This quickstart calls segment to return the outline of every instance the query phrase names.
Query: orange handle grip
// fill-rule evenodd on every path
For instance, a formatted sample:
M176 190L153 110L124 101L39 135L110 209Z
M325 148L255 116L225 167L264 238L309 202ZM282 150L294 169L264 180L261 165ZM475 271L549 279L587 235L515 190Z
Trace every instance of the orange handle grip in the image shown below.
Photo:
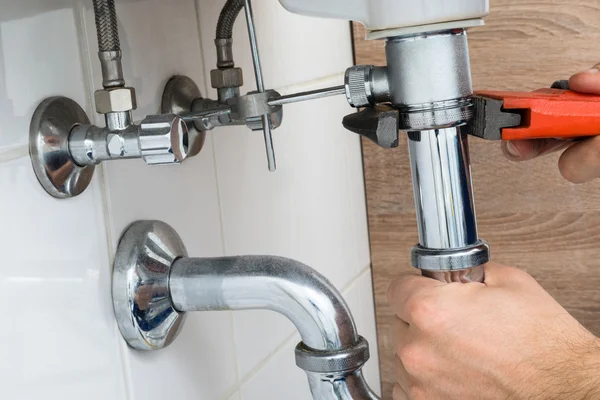
M533 92L503 92L489 91L477 92L477 95L502 100L504 104L503 110L519 112L522 116L522 121L520 127L510 128L503 128L502 133L502 140L516 140L540 138L548 138L571 139L600 135L600 96L580 93L567 90L551 89L541 89Z

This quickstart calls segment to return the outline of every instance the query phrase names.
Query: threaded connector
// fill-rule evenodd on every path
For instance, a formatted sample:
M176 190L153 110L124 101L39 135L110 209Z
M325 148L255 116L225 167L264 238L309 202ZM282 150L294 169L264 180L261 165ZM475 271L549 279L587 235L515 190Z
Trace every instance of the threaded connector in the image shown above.
M359 65L348 68L345 75L345 82L346 96L349 103L352 107L358 108L368 106L373 106L379 103L390 101L389 86L386 67L376 67L372 65Z

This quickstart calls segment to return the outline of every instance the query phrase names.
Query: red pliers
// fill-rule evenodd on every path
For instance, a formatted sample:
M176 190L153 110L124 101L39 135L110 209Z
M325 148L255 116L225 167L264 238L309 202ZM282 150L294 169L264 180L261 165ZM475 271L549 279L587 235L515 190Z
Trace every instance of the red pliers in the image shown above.
M568 84L564 81L555 82L554 87L560 87L564 89L542 89L531 92L482 91L474 94L473 103L475 108L474 117L470 125L469 133L485 139L496 140L517 140L543 138L574 139L600 135L600 96L579 93L568 90Z

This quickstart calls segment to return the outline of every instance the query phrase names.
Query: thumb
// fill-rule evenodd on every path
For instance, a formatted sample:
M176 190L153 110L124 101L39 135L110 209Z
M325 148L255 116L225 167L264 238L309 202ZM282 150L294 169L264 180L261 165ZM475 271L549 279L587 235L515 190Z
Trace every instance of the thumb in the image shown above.
M484 266L485 274L485 284L489 287L502 287L511 286L517 283L524 282L528 282L532 280L530 275L520 269L490 262Z
M503 152L508 159L512 161L525 161L561 150L569 146L571 142L563 140L551 139L527 139L523 140L503 141L501 147Z
M570 78L569 83L570 88L575 91L583 93L600 94L600 62L590 69L576 74Z

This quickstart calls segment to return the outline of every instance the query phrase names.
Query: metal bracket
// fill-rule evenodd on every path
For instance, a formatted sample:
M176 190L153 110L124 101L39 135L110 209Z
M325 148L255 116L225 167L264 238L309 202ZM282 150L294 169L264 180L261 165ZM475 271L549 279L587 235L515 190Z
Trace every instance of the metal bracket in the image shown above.
M186 120L185 115L190 113L193 108L194 101L203 99L201 93L194 81L186 76L176 75L171 78L167 83L163 92L161 107L161 114L173 114L182 116L186 122L188 127L189 147L189 156L195 156L201 151L205 142L206 132L191 120Z
M92 165L82 167L76 164L71 156L69 148L69 136L73 128L79 125L89 125L90 121L85 112L75 101L64 97L54 97L44 100L35 111L30 125L29 140L29 148L32 165L38 181L49 194L57 198L67 198L79 195L89 186L95 169Z
M122 335L131 347L138 350L158 350L171 344L176 337L185 319L185 313L177 311L173 306L169 292L169 277L171 266L176 259L187 256L187 252L181 238L168 224L158 221L138 221L128 227L120 240L115 258L112 285L113 306L119 329Z

